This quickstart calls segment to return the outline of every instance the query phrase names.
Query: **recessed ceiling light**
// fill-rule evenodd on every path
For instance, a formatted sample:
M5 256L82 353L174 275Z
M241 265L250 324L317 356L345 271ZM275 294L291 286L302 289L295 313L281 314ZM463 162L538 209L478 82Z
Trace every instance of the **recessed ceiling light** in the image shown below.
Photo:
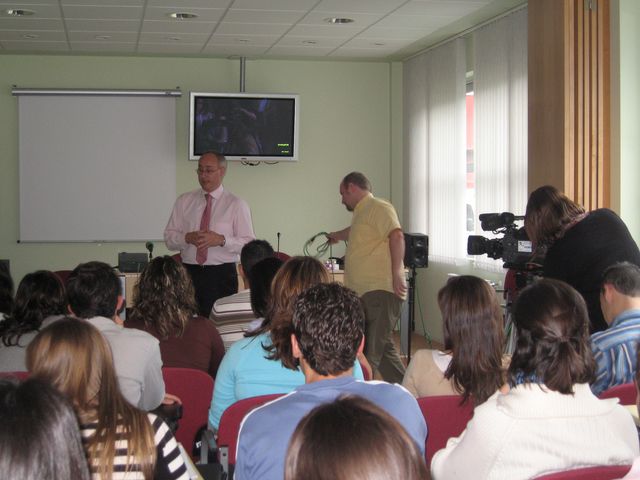
M331 24L345 24L352 23L356 20L350 18L340 17L331 17L329 18L325 18L324 21Z
M35 34L24 34L23 33L22 38L29 39L35 39L39 38L39 35Z
M96 35L95 38L96 40L100 40L100 41L104 40L108 40L112 38L112 36L110 35Z
M35 14L35 12L30 10L20 9L6 9L5 11L6 15L11 16L19 17L26 16L30 16Z
M304 40L303 39L302 44L309 45L316 45L317 43L317 41L313 40Z
M239 43L246 44L250 42L249 39L243 38L238 38L235 40Z
M166 37L168 40L175 41L180 41L182 40L181 37L177 36L170 36Z
M386 44L382 42L373 42L372 45L377 46L383 46Z
M189 19L193 19L198 17L198 15L193 13L183 12L174 12L167 15L170 16L168 17L175 19L182 20Z

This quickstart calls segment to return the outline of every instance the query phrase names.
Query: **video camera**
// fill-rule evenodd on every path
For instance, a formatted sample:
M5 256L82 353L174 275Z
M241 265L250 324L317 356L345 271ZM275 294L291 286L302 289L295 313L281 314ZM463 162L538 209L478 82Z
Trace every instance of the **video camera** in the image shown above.
M468 236L467 253L471 255L480 255L484 254L493 259L501 259L505 262L503 267L524 270L532 254L532 245L526 234L524 227L518 227L515 222L524 220L524 216L516 216L508 211L501 213L487 213L479 215L482 231L491 231L495 234L503 234L503 238L489 239L479 235L472 235Z

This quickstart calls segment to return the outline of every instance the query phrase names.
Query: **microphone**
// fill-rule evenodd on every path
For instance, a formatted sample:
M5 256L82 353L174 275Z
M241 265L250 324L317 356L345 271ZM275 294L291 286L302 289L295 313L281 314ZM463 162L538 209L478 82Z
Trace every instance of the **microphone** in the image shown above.
M280 253L280 239L281 233L279 232L277 232L277 253Z
M146 242L145 246L149 253L149 260L151 260L153 258L152 253L154 248L154 244L151 242Z

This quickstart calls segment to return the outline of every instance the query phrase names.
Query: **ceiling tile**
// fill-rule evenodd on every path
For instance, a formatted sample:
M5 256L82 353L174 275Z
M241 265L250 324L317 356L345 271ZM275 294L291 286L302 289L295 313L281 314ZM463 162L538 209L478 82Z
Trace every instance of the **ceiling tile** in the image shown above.
M345 12L360 13L374 13L387 14L406 2L406 0L322 0L319 5L314 8L314 11L323 12L342 12L340 16Z
M183 9L202 8L215 8L226 9L234 0L147 0L147 7L171 7L174 9L179 9L183 12Z
M324 25L297 25L288 32L289 34L299 36L310 36L327 37L346 38L350 38L362 31L362 27L354 27L347 25L330 25L325 23Z
M130 31L137 32L140 24L140 22L135 20L67 20L66 23L68 31L88 31L101 32L112 31L116 32L123 31Z
M44 42L53 41L66 42L67 39L64 31L39 31L35 32L27 31L0 30L0 41L12 41L35 42ZM24 35L37 35L37 38L25 38Z
M66 19L90 19L123 20L135 20L141 18L143 9L140 7L100 6L76 6L71 5L67 6L63 6L63 11Z
M397 39L369 39L358 37L343 44L340 48L345 49L372 49L382 51L394 51L406 46L406 41Z
M296 47L294 46L274 46L267 52L271 55L291 56L310 57L324 57L334 49L334 47L325 47L303 46Z
M262 46L242 45L233 46L233 45L209 45L204 48L202 53L205 53L210 55L225 56L255 56L264 54L267 50L267 47Z
M184 44L180 43L170 44L144 43L138 44L137 52L142 53L167 54L191 54L193 55L200 54L202 48L202 44Z
M214 30L216 23L214 22L174 21L164 21L144 20L142 28L142 32L167 33L186 33L209 34Z
M56 20L54 19L29 19L31 18L23 19L12 19L0 17L0 30L36 31L41 30L64 30L64 25L61 19Z
M207 46L226 45L247 45L268 47L274 44L280 37L276 35L223 35L215 33L211 38Z
M230 9L224 17L224 22L237 23L263 23L292 24L298 21L304 15L300 12L288 11L247 10L235 9Z
M170 21L176 23L183 23L187 24L198 21L199 22L218 22L223 15L225 11L224 9L208 8L210 9L181 7L176 8L172 7L155 7L147 8L145 12L145 20ZM170 19L169 14L176 12L186 12L198 15L198 17L194 19L178 20L180 19Z
M291 28L290 24L277 24L273 23L269 24L249 23L230 23L222 21L218 26L215 33L217 34L230 35L254 34L259 35L275 35L279 36L285 33Z
M71 42L71 51L82 52L88 51L93 52L112 52L116 53L125 52L135 52L135 43L105 42Z
M103 6L129 6L127 7L135 6L142 7L144 4L144 0L62 0L61 3L63 5L81 5L88 6L86 5Z
M441 27L446 25L450 20L445 19L442 17L435 17L424 15L403 15L395 14L386 17L376 24L376 26L387 27L393 27L426 28Z
M386 39L411 40L417 40L437 29L437 27L433 28L401 27L389 27L379 26L377 24L368 28L357 36L360 38L365 38L369 39L373 38Z
M348 58L358 59L367 58L375 59L384 58L385 56L393 54L396 50L385 51L381 56L381 50L377 49L370 49L348 48L340 48L330 53L329 58L335 57Z
M179 34L171 33L142 33L139 42L150 43L166 43L177 44L181 43L190 44L198 44L203 45L209 39L209 34L195 34L183 33Z
M312 8L317 2L317 0L270 0L266 3L265 0L235 0L233 3L232 8L237 9L262 10L302 11L305 12Z
M333 13L312 11L301 20L298 24L309 25L328 25L338 29L344 27L355 28L359 28L361 29L374 23L384 16L381 14L369 14L357 13L331 12ZM354 22L349 24L337 24L333 25L326 22L325 19L333 17L333 16L344 17L345 16L354 20Z
M331 47L335 48L343 44L345 40L340 38L320 37L300 37L288 35L278 41L277 46L299 46L306 47L310 46L314 48Z
M60 42L16 41L3 41L2 44L6 50L25 51L40 51L44 50L51 51L68 51L69 49L67 42Z
M60 8L57 4L53 5L36 5L9 4L0 6L0 18L8 18L18 22L26 20L49 19L56 19L61 18ZM34 15L22 17L7 16L6 10L11 8L24 9L33 11Z
M138 35L137 32L133 32L97 31L71 31L69 34L69 40L73 42L103 42L110 43L114 42L123 43L136 43ZM108 36L111 38L104 40L96 39L97 36Z
M24 8L29 5L28 9L32 9L30 5L58 5L58 0L22 0L18 2L9 0L0 0L0 5L2 9L11 8Z
M478 2L434 1L411 1L398 9L395 13L403 15L428 15L436 17L460 17L469 14L482 7L482 4Z

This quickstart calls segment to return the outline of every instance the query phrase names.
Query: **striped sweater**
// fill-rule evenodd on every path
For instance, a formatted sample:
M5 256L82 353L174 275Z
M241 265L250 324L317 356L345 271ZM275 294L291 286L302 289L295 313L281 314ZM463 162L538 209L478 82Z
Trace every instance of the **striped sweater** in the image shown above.
M154 414L146 413L154 431L154 440L156 447L156 463L154 473L154 479L163 480L188 480L189 476L175 438L165 422ZM127 440L118 437L115 454L112 480L145 480L139 464L127 465ZM86 443L89 438L94 435L98 423L81 424L82 441ZM101 478L97 471L96 466L92 464L92 478L96 480Z

